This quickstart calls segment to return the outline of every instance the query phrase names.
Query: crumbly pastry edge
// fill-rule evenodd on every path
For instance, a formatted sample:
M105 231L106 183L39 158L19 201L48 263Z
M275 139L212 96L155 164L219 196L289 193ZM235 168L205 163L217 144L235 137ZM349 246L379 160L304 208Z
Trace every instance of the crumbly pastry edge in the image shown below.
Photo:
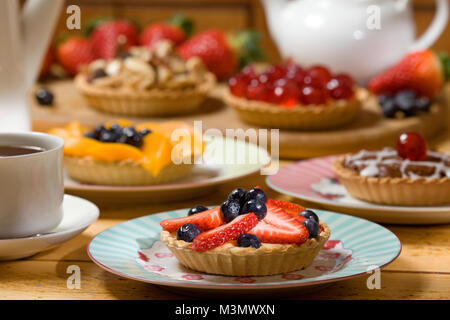
M414 179L406 177L399 178L397 177L367 177L361 176L358 172L344 167L343 162L348 155L335 159L333 163L333 170L348 192L354 197L369 202L388 205L421 206L441 205L450 203L450 178L446 177L442 178L430 178L432 179L420 178Z
M98 185L136 186L141 185L151 185L167 183L184 178L191 172L193 165L189 164L184 164L176 165L172 163L162 168L158 175L154 176L147 170L134 161L108 162L96 160L89 157L80 157L64 156L64 165L70 177L75 180L80 182Z
M336 100L333 104L327 105L295 106L291 108L284 108L265 102L236 97L231 94L228 89L224 94L224 99L226 103L235 109L243 120L249 123L265 126L288 129L320 129L337 127L349 123L354 119L361 109L363 101L369 97L369 93L364 88L357 88L355 91L355 96L351 101L343 100Z
M122 90L110 88L99 88L88 83L85 74L81 73L76 76L74 80L76 86L91 107L95 108L101 111L115 114L135 116L152 115L158 115L163 116L191 112L199 107L206 97L207 93L213 88L216 82L214 74L207 72L204 81L194 88L170 89L131 90Z
M219 247L209 250L201 252L197 252L191 249L192 244L181 240L177 240L175 235L163 230L161 233L161 240L175 256L182 265L194 270L211 274L217 274L235 276L259 276L279 274L295 271L306 267L311 264L314 259L330 236L330 229L325 223L321 221L323 229L319 234L317 239L309 239L304 243L300 245L290 244L267 244L263 243L261 247L257 249L253 248L243 248L227 243Z

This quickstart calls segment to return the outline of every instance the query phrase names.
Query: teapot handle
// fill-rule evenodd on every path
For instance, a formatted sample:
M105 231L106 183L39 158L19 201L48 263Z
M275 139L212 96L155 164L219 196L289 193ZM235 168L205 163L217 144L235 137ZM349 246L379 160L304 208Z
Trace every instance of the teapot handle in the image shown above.
M436 13L433 20L431 24L424 34L411 45L409 49L410 52L414 51L423 50L428 48L433 45L433 44L441 34L445 28L447 24L449 13L449 9L448 0L436 0Z

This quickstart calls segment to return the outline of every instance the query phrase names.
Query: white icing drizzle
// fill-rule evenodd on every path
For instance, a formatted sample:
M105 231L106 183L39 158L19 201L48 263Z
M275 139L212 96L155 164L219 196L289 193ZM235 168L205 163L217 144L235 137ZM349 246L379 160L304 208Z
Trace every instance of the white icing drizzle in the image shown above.
M345 159L345 164L353 163L354 165L364 168L360 171L360 175L366 177L374 177L380 174L379 164L390 165L399 164L400 168L399 169L402 177L412 178L413 179L424 178L428 179L439 178L443 175L446 177L450 177L450 167L445 164L445 163L450 161L450 155L443 154L432 151L427 151L427 155L433 158L439 159L439 161L413 161L406 159L399 159L396 150L392 148L385 148L378 151L373 151L363 150ZM430 167L434 168L433 173L427 176L421 176L416 174L410 170L407 171L408 166L413 164L424 167ZM373 159L364 159L370 157Z

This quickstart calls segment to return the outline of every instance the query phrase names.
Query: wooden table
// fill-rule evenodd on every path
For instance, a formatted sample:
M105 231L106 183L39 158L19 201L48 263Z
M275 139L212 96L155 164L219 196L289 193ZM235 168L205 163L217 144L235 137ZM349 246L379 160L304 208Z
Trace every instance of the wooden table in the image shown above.
M101 206L100 219L79 236L51 250L21 261L0 262L0 299L152 299L185 299L189 297L172 293L153 285L125 279L105 271L90 261L86 251L89 240L98 233L114 225L130 219L153 213L180 208L191 207L197 204L213 205L222 201L232 189L238 185L247 188L258 185L266 189L270 197L282 199L290 199L289 197L275 193L265 185L263 176L256 175L236 183L222 186L216 194L199 199L183 202L146 206L111 207ZM399 237L403 246L402 254L390 265L381 272L381 290L369 290L366 286L368 275L339 282L325 289L306 295L297 295L292 298L300 299L450 299L450 225L430 226L401 226L387 225L387 227ZM69 265L78 265L81 269L81 290L67 289L66 282L69 275L66 271ZM285 165L291 162L283 161L280 165ZM311 204L301 203L312 208Z

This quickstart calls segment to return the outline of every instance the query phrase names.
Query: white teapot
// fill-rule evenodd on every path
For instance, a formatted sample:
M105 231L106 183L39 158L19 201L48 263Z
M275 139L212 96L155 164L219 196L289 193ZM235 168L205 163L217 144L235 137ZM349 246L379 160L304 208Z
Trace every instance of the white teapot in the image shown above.
M359 83L364 84L372 77L397 62L408 52L427 48L433 44L445 28L448 20L449 9L447 0L436 0L437 12L431 25L421 38L415 40L415 29L410 0L262 0L271 34L283 58L291 58L300 65L325 64L334 72L345 72L351 74Z
M0 54L0 131L28 131L31 127L27 102L27 90L31 88L39 73L42 59L46 52L54 28L62 8L64 0L27 0L21 12L18 0L0 0L0 41L1 45Z

